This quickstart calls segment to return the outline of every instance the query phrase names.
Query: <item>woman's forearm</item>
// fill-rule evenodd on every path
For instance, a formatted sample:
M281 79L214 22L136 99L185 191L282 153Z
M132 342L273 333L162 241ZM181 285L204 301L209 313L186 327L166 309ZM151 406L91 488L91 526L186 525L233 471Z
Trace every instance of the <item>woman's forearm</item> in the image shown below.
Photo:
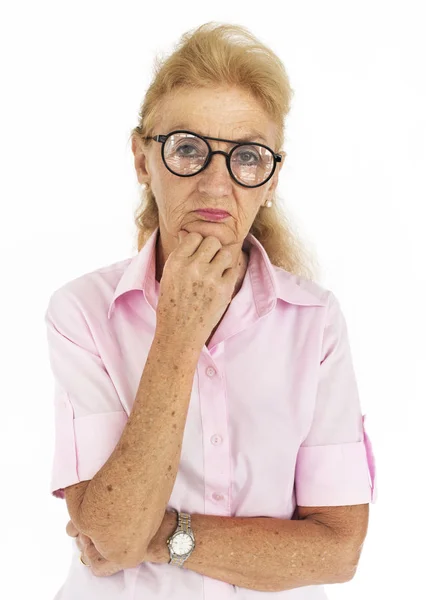
M92 539L99 552L109 560L129 565L141 562L150 541L161 525L174 485L180 460L183 435L195 372L200 352L198 348L192 348L190 343L156 334L147 358L131 413L118 443L110 457L89 483L80 507L80 526L82 531Z

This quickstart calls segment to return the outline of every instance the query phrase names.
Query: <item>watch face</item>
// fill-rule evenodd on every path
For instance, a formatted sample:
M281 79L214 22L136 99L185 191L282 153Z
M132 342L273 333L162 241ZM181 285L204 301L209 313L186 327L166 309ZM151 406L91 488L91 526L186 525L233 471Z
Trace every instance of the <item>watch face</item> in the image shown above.
M176 535L171 542L173 552L178 555L181 556L189 553L193 546L193 542L191 536L185 532L181 532Z

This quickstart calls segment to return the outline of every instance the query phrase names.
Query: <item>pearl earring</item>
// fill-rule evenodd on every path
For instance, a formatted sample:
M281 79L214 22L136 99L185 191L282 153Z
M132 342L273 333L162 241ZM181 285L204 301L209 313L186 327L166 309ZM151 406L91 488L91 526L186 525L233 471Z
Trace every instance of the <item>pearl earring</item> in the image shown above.
M272 206L272 201L270 200L268 200L265 205L265 207L269 207L268 208Z

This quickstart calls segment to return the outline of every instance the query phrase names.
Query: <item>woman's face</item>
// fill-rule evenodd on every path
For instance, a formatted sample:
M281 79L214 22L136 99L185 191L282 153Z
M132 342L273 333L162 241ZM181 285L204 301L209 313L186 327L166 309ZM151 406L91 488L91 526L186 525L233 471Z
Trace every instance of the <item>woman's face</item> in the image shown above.
M279 171L284 161L277 164L273 177L265 184L256 188L245 188L232 179L227 169L225 157L219 154L213 156L207 168L192 177L179 177L170 172L163 163L161 155L161 144L154 141L146 152L133 139L132 148L135 157L135 166L139 183L149 184L155 196L159 211L160 238L166 256L178 245L178 232L183 229L189 232L198 232L204 237L211 235L217 237L223 246L238 244L240 249L260 208L272 195L277 184ZM161 134L165 135L176 129L184 129L202 135L235 140L250 134L250 141L264 143L275 151L276 127L255 99L244 90L232 88L196 89L181 89L163 100L154 135ZM195 211L202 208L215 208L225 210L232 216L221 222L204 221ZM223 142L208 140L212 150L230 151L234 145ZM256 133L262 135L264 139L257 137Z

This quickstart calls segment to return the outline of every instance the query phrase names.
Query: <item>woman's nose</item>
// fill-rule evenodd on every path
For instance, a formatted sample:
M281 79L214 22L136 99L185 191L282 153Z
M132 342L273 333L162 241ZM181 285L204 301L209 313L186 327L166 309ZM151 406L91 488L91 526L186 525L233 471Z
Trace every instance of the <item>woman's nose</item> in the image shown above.
M209 163L205 169L199 173L199 190L204 193L216 196L228 195L232 189L232 178L227 168L226 157L222 152L217 151L212 155Z

